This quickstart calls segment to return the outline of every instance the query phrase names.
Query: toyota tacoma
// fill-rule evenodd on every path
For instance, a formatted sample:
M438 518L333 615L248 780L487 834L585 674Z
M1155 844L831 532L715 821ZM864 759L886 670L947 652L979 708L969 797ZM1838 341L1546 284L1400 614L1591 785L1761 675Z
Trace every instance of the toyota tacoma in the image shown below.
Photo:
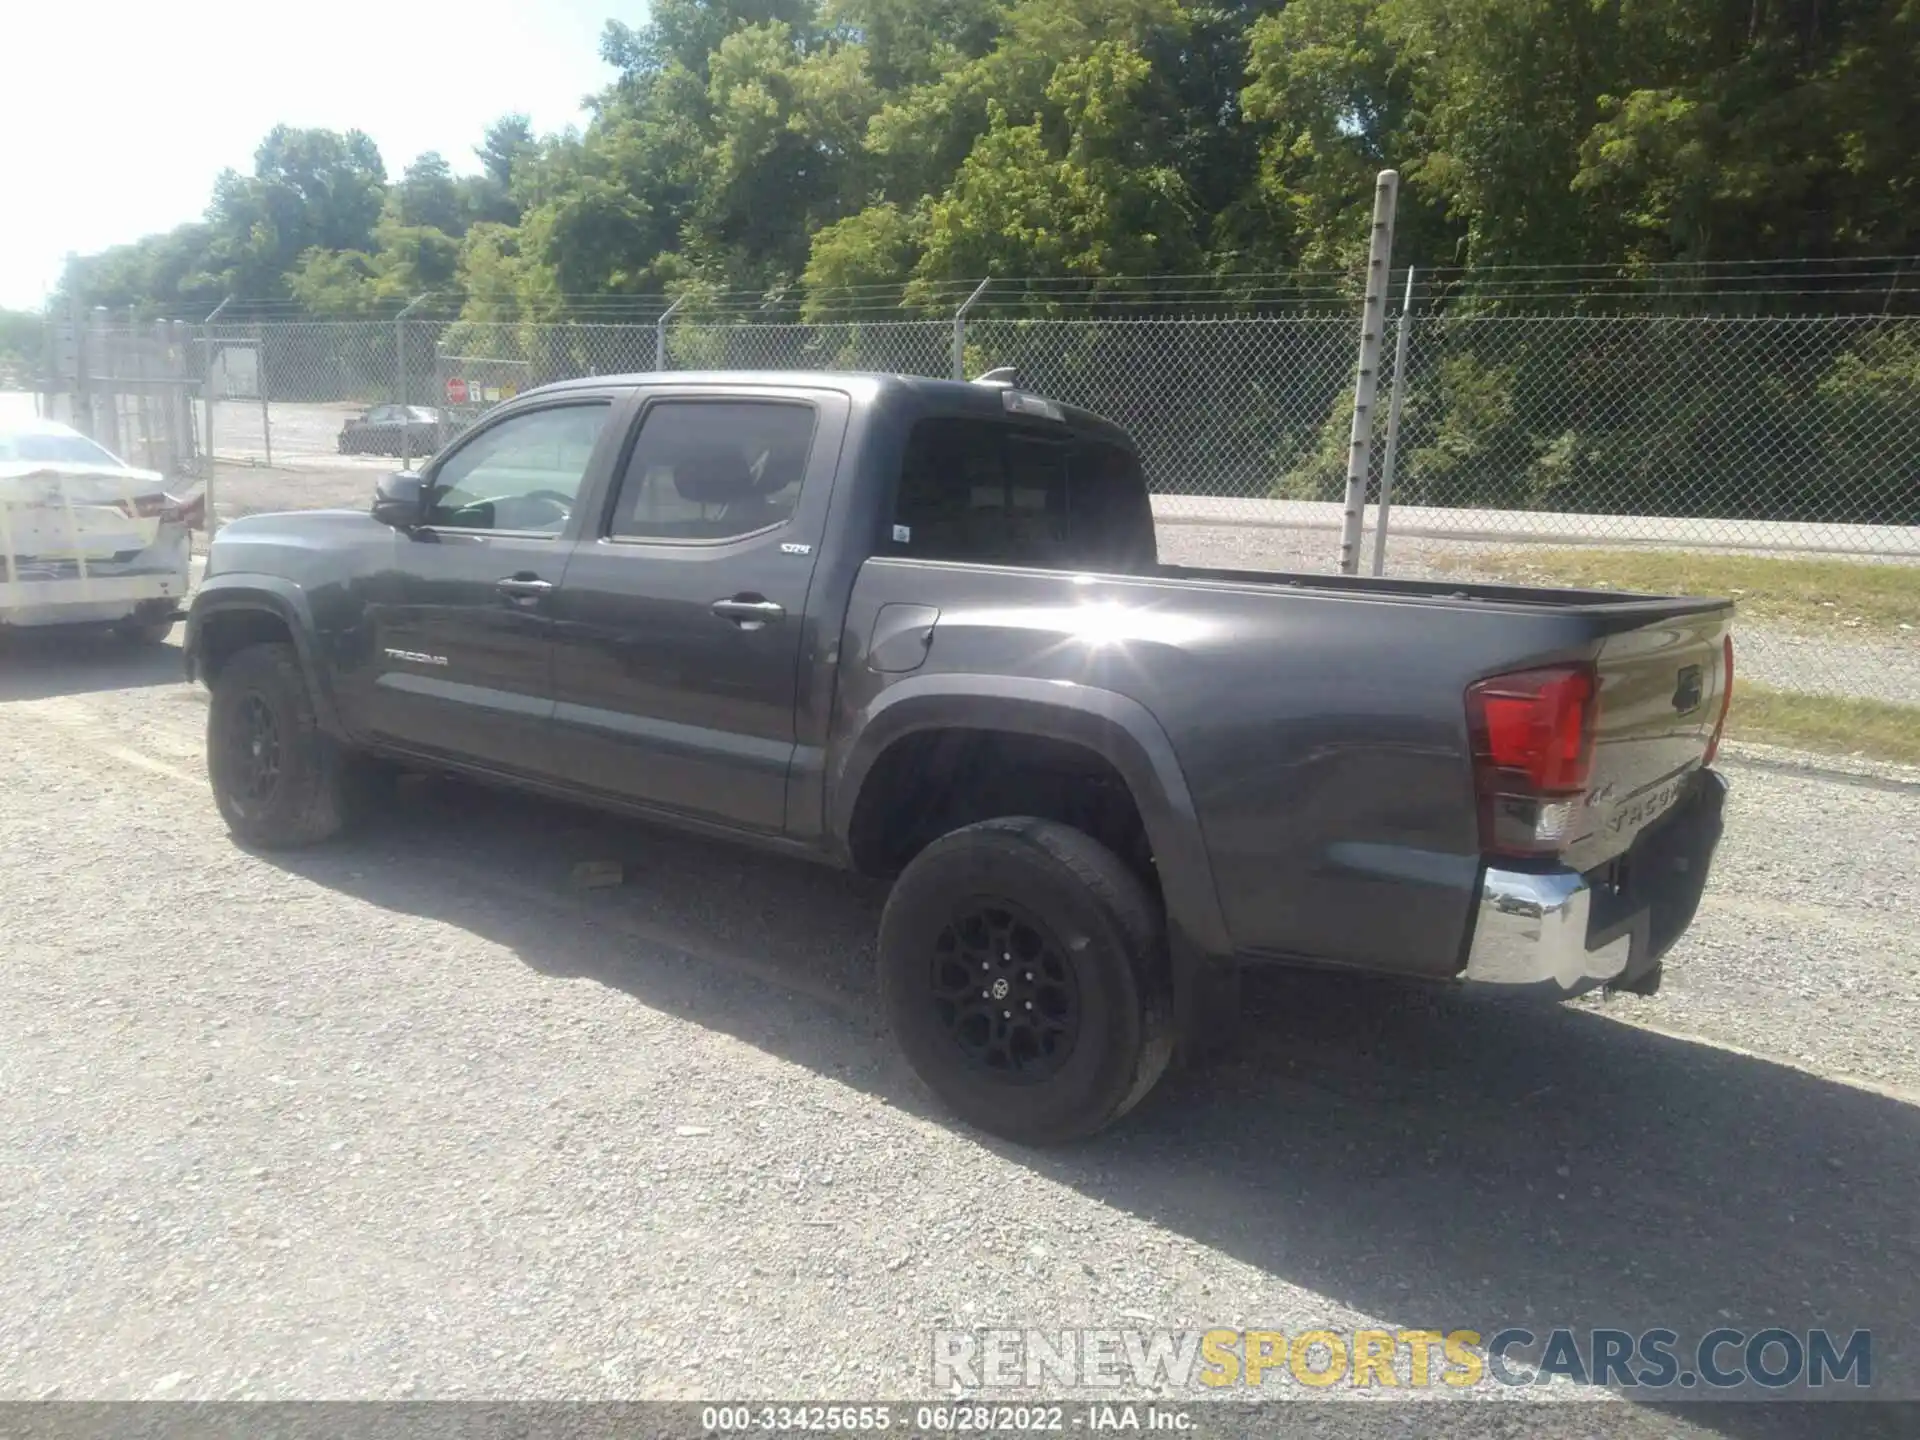
M1712 769L1732 688L1731 604L1718 600L1406 579L1253 573L1162 564L1139 454L1121 428L998 376L979 383L878 375L724 372L589 378L530 391L497 408L422 468L382 479L369 510L250 515L221 531L188 618L187 669L209 686L208 759L215 802L240 842L269 849L326 841L363 813L382 776L407 767L460 773L891 878L879 934L877 1000L912 1069L964 1121L1026 1143L1092 1134L1139 1102L1170 1062L1226 1032L1247 964L1306 965L1568 995L1603 985L1651 990L1664 954L1693 918L1720 832L1725 784Z

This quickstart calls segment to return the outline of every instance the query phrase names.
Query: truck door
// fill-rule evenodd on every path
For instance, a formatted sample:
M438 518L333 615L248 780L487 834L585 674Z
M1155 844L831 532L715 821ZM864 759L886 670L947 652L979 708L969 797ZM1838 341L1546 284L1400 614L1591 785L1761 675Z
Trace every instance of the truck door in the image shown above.
M800 389L702 392L657 392L646 401L595 528L583 534L553 601L555 726L564 779L642 804L769 833L784 829L786 784L796 749L796 708L804 655L837 640L838 617L810 617L807 602L849 408L845 395Z
M567 396L499 418L446 454L427 475L434 496L424 524L399 538L380 600L369 607L375 644L364 708L369 732L418 752L436 752L516 774L547 778L553 771L550 600L572 551L572 510L594 468L612 463L601 445L616 407L611 396Z

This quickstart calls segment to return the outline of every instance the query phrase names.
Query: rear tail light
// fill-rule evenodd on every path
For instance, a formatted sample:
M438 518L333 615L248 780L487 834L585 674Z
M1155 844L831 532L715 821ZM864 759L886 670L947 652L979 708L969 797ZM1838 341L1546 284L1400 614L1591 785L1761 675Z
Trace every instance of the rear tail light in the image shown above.
M1719 711L1706 752L1703 764L1709 766L1713 763L1722 740L1729 712L1734 680L1734 656L1732 635L1730 631L1723 638L1723 662Z
M1468 687L1466 702L1479 807L1482 849L1490 854L1514 856L1551 855L1564 848L1587 789L1591 767L1598 685L1592 664L1540 668L1491 677Z
M170 495L159 493L150 493L122 502L120 507L130 518L156 519L164 523L177 523L196 528L204 512L204 497L198 496L183 502Z

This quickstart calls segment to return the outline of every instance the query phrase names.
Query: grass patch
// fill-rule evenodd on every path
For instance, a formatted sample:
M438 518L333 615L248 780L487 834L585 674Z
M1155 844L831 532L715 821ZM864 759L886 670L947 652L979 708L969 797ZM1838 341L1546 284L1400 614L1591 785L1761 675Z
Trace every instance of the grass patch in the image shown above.
M1671 551L1568 548L1504 551L1455 559L1452 566L1488 573L1510 582L1729 598L1737 602L1741 617L1785 621L1801 626L1875 632L1920 632L1920 565L1880 564L1828 559L1806 559Z
M1920 765L1920 708L1873 700L1800 694L1770 689L1739 679L1736 658L1736 679L1727 728L1729 738L1834 754L1856 755Z

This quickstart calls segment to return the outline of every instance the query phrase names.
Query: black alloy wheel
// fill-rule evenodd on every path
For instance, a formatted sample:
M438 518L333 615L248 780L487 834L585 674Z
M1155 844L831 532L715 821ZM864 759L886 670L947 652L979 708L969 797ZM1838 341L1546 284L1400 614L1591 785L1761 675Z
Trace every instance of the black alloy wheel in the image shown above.
M1040 1081L1056 1073L1071 1056L1078 1035L1081 1013L1078 982L1063 945L1044 923L1018 906L988 897L974 897L959 910L935 943L929 977L933 1007L964 1056L977 1067L1019 1081Z

